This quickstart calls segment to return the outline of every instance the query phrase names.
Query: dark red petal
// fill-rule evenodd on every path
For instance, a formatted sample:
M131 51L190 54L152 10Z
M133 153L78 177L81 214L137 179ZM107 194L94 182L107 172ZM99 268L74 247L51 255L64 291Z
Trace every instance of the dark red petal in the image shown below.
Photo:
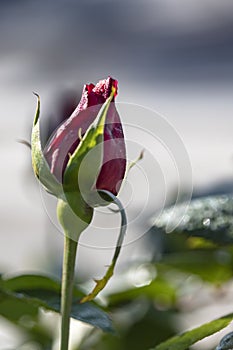
M49 143L45 148L44 153L46 159L50 167L51 172L53 173L59 182L62 182L63 174L65 168L67 164L69 158L68 154L71 153L72 154L78 145L79 141L80 141L78 136L80 128L83 135L90 125L95 119L101 106L100 105L84 110L80 112L74 111L70 118L61 125L55 133Z
M77 107L70 117L57 129L44 149L44 155L50 167L51 172L53 173L59 182L62 182L63 174L69 158L68 154L74 152L80 141L78 136L80 128L83 135L91 124L95 119L102 105L110 95L113 85L117 90L117 81L109 77L108 78L99 82L96 86L93 84L89 84L84 86L81 100Z
M111 103L107 116L105 125L104 134L104 147L103 164L100 171L96 184L96 189L102 189L107 190L115 195L119 192L120 186L125 174L126 166L126 151L123 131L119 115L115 107L115 103Z

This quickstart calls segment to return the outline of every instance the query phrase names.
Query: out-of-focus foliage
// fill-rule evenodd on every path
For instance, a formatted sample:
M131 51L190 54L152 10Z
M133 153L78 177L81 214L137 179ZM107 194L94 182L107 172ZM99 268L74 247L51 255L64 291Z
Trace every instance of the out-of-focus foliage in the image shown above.
M77 301L84 295L75 287L73 309L72 316L102 329L105 333L95 327L85 334L81 342L74 350L142 350L157 349L166 350L186 349L199 340L218 331L228 325L232 318L231 314L227 315L184 333L176 334L184 331L178 321L192 308L198 309L203 307L202 293L207 290L217 297L220 293L221 299L231 282L233 274L232 218L233 214L233 202L231 198L226 196L199 199L192 202L182 222L174 232L169 234L165 234L165 225L171 209L165 210L157 226L152 227L148 236L151 246L154 241L160 242L153 259L150 263L143 264L139 262L127 267L120 277L127 282L116 292L107 293L105 297L107 305L104 312L96 303L80 305ZM1 285L0 312L2 316L20 327L27 336L25 339L38 343L42 349L46 350L50 348L55 336L50 334L40 325L38 315L40 307L59 312L59 300L60 284L53 279L41 276L24 275L9 279L1 279ZM126 276L142 267L148 278L142 279L136 284L130 283ZM185 297L195 296L195 307L189 302L185 302ZM116 332L111 334L112 326L110 319L105 311L110 312ZM197 282L199 286L198 294L194 295ZM214 302L212 298L209 303Z
M177 319L187 312L181 298L195 290L195 284L199 281L202 291L211 288L217 292L220 286L232 279L233 271L233 235L233 200L227 196L219 196L217 197L209 197L192 201L186 214L178 228L170 234L165 233L166 224L173 207L165 210L159 221L150 231L151 245L154 241L159 242L160 250L155 255L151 265L156 272L154 279L148 284L138 287L132 286L116 293L110 294L108 298L109 307L118 330L119 336L115 337L106 334L102 335L95 332L85 338L78 350L106 349L121 350L132 349L136 350L161 349L186 349L199 340L218 331L228 325L232 318L232 314L199 327L174 338L168 339L181 331L177 324ZM199 308L203 307L201 292ZM182 204L176 210L182 210ZM135 270L135 265L131 268Z
M153 349L156 350L185 350L190 346L199 340L203 339L205 337L217 332L223 328L225 328L233 319L233 314L230 314L223 317L203 325L197 328L174 337L160 344Z
M52 311L56 313L60 313L60 283L52 278L38 275L22 275L9 279L1 279L0 288L0 315L24 329L27 333L31 333L31 338L33 339L41 336L42 330L39 324L39 313L40 309L47 311ZM111 320L105 312L93 303L80 304L79 301L84 294L74 287L74 295L71 313L72 318L79 320L100 328L106 332L114 332ZM52 337L46 335L46 331L42 338L49 341L51 347Z
M173 233L183 233L188 236L193 236L205 238L211 241L222 245L227 244L233 244L233 196L223 195L221 196L211 196L199 199L196 199L192 201L178 226ZM168 220L176 219L176 214L181 212L183 215L185 206L181 204L176 208L176 212L172 217L173 207L167 209L156 222L156 226L161 228L162 230L166 227Z
M174 287L167 280L162 277L157 276L155 280L154 280L148 285L136 288L135 287L109 296L109 303L110 307L115 307L113 306L122 302L124 303L128 301L132 301L142 296L145 298L158 302L160 304L171 305L175 305L176 295L176 291Z

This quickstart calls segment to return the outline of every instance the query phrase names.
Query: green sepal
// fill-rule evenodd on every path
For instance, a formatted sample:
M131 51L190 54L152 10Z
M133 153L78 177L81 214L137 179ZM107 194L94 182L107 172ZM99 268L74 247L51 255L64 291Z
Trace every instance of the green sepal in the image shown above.
M97 192L98 191L93 190L102 162L103 154L103 145L102 145L104 133L104 126L107 113L113 97L114 90L111 95L102 106L94 122L91 124L83 137L74 153L70 157L64 173L63 184L63 189L66 200L75 214L79 216L83 220L88 223L89 223L92 217L93 213L92 207L96 205L96 202L103 202ZM87 162L83 159L88 156Z
M39 95L35 93L37 97L37 107L32 129L31 140L31 148L32 164L34 172L36 176L48 192L58 197L62 197L63 191L62 185L58 182L54 176L50 171L49 167L45 158L44 157L41 144L40 133L39 121L40 111L40 99Z

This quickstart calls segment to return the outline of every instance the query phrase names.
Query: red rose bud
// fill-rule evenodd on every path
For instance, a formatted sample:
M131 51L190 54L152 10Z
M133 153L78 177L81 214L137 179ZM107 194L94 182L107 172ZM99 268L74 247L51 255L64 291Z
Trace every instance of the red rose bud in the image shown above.
M44 150L44 155L52 173L61 184L62 182L64 173L69 159L69 155L75 151L80 141L80 130L83 137L89 127L94 121L102 105L110 96L113 89L115 90L114 97L117 95L117 81L109 77L107 79L99 81L96 85L90 84L84 86L82 97L77 107L70 117L64 122L61 125L54 133L48 144ZM112 102L108 110L105 122L104 129L103 162L97 178L96 189L104 189L116 195L119 191L121 182L124 177L126 168L126 153L123 130L118 112L117 112L113 98Z

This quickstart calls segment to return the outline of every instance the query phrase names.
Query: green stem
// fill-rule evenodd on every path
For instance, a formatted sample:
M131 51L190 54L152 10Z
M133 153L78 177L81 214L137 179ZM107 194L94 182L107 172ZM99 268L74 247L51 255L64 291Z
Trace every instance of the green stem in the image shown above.
M64 246L63 265L62 279L61 302L61 318L62 316L61 325L61 341L60 350L68 350L69 340L70 318L71 308L72 304L73 286L74 275L75 263L77 247L77 242L71 239L65 234Z
M112 260L112 261L107 270L104 276L104 277L99 280L93 280L97 283L96 284L93 290L86 296L81 299L80 303L84 303L92 300L103 290L110 279L113 276L116 263L118 259L121 249L126 232L127 226L127 219L125 211L119 199L110 192L105 190L99 190L99 192L107 196L113 203L117 205L119 210L117 211L120 213L121 217L121 223L120 234L119 234L114 254Z

